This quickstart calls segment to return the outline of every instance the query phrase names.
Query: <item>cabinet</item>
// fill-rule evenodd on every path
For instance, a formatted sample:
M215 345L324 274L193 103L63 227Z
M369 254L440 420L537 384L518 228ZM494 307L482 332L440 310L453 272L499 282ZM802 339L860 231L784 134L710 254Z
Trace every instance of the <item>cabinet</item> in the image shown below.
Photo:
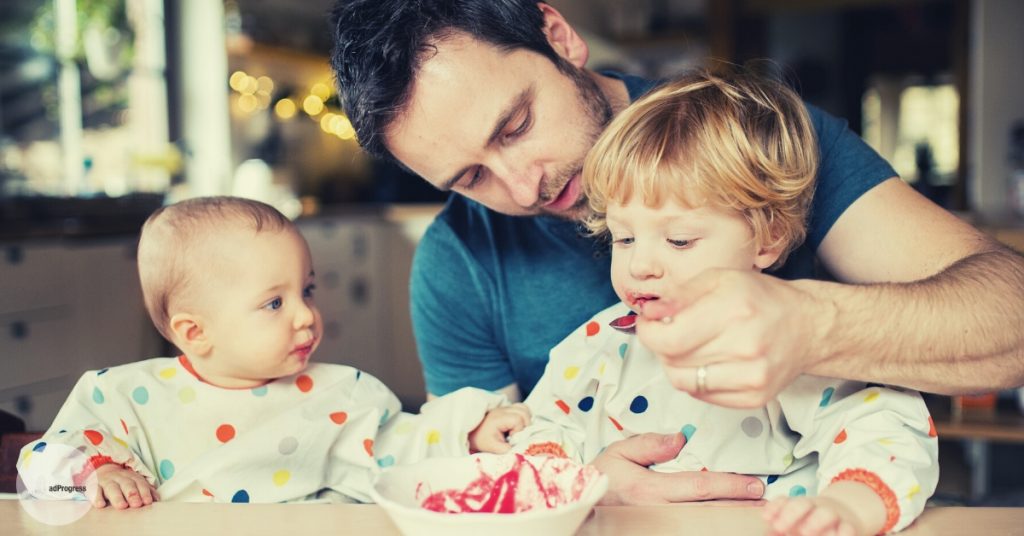
M21 417L32 431L47 428L72 387L84 371L161 355L164 345L149 320L142 301L135 262L136 236L125 236L98 240L9 242L0 245L0 409Z

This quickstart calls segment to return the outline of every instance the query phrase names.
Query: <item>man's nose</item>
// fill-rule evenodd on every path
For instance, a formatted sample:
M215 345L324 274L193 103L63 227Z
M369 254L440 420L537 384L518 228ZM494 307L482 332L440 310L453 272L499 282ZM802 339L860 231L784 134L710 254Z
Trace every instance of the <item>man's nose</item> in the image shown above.
M513 201L518 205L525 208L534 207L539 200L541 183L543 175L542 166L514 157L498 160L492 169L506 188Z

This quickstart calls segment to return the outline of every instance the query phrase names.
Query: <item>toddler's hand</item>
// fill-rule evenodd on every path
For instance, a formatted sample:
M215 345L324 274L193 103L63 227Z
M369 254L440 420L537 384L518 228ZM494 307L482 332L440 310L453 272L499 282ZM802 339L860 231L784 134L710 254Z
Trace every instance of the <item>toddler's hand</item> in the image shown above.
M504 453L508 451L510 447L506 439L507 435L521 431L531 422L531 411L523 404L513 404L513 405L496 408L488 412L481 423L469 435L470 453L479 452Z
M149 483L147 479L136 472L116 464L105 464L94 470L97 478L99 489L95 499L97 508L103 508L108 504L117 509L136 508L151 504L158 500L155 488Z
M763 516L768 525L768 534L776 535L817 536L860 536L863 532L859 527L856 516L843 504L830 497L818 496L815 497L779 498L771 500L764 508Z

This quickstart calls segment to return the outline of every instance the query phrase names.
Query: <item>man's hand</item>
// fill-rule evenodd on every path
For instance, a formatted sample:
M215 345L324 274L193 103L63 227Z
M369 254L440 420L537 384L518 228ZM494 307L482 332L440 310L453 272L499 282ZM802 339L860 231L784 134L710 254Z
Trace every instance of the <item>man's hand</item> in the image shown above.
M146 478L136 472L116 464L106 464L98 467L95 471L100 492L96 494L95 503L96 508L104 508L108 503L116 509L137 508L151 504L158 500L156 489L150 484Z
M763 483L758 478L728 473L696 472L658 473L647 469L650 465L668 461L675 458L685 443L683 434L666 435L647 433L613 443L592 462L594 466L609 477L609 489L600 504L610 505L663 504L667 503L721 499L760 499L764 491Z
M529 409L526 405L520 403L497 408L488 412L477 428L470 432L468 438L471 453L479 452L504 453L511 449L507 440L507 436L522 430L530 423L532 415Z
M642 343L659 357L673 386L707 402L728 407L751 408L762 407L814 363L818 341L824 340L834 318L834 309L830 303L822 303L800 288L800 283L784 281L752 270L710 269L688 281L660 300L645 303L637 323L637 333Z

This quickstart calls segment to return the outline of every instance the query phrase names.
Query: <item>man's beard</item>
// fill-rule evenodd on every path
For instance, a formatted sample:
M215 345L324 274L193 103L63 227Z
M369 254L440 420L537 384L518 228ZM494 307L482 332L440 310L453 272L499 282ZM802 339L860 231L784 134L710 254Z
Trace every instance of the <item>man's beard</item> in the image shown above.
M577 89L577 99L584 108L587 122L584 131L579 134L586 140L587 151L594 146L598 138L612 118L613 112L612 105L594 80L582 70L562 59L557 65L558 69L572 80ZM574 205L565 210L556 212L544 210L544 206L556 198L566 187L571 179L581 172L586 153L575 162L566 165L541 185L538 203L539 210L552 216L573 220L583 219L589 212L588 201L582 191Z

